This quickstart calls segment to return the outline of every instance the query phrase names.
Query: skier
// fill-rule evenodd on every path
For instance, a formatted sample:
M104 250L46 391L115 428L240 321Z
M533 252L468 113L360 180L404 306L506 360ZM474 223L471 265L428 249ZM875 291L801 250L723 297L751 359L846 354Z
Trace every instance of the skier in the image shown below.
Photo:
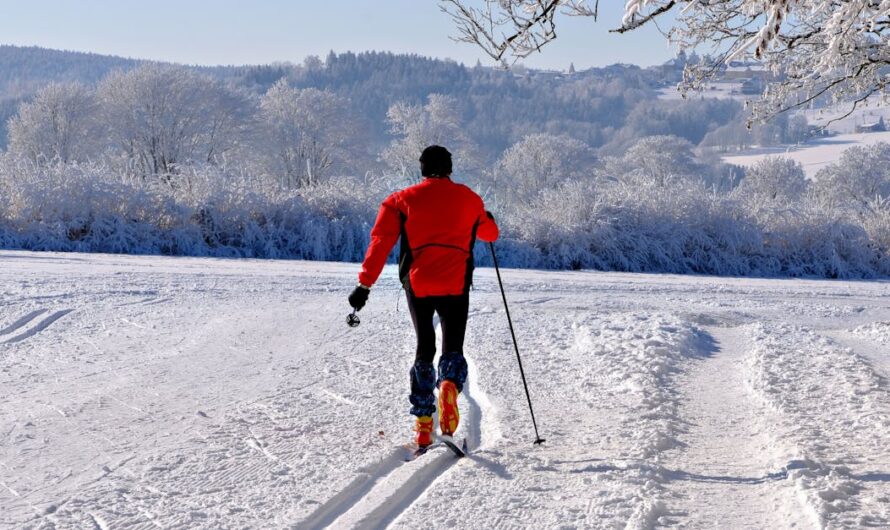
M423 150L419 160L423 182L391 194L383 201L371 233L371 240L358 279L358 285L348 298L350 306L359 311L366 303L372 286L379 276L392 248L400 237L399 276L407 295L408 306L417 337L416 357L410 372L410 413L416 417L416 443L421 450L432 444L433 414L436 410L435 387L439 389L438 409L441 434L450 438L459 424L458 396L466 382L467 366L463 351L473 267L473 249L476 237L489 243L498 239L499 229L490 212L485 211L483 200L467 186L452 182L452 154L442 146L432 145ZM438 313L442 331L442 352L438 365L438 378L433 364L436 348L433 314Z

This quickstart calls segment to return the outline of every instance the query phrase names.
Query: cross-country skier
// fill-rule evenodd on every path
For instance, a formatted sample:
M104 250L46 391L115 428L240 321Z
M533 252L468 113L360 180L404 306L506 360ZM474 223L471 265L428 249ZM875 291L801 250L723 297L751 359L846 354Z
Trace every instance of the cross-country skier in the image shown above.
M452 154L444 147L433 145L424 149L419 159L423 182L391 194L383 201L371 233L371 240L358 279L359 283L348 299L350 306L359 311L366 304L371 287L377 279L395 242L400 238L399 275L407 294L408 306L417 336L416 361L410 370L410 413L416 417L416 443L422 449L432 444L433 416L436 409L435 387L439 388L438 412L441 435L451 436L457 428L459 420L457 399L466 381L467 366L463 351L473 267L473 248L476 238L489 242L498 239L499 229L491 214L485 210L482 199L467 186L452 182ZM436 348L433 314L438 313L442 331L442 352L438 365L438 379L433 364Z

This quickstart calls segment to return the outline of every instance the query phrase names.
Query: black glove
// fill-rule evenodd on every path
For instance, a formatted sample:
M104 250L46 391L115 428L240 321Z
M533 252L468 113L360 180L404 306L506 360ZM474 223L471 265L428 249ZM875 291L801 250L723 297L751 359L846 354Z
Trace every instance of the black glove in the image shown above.
M362 309L365 305L368 299L370 290L369 288L359 285L353 291L348 298L349 304L357 311Z

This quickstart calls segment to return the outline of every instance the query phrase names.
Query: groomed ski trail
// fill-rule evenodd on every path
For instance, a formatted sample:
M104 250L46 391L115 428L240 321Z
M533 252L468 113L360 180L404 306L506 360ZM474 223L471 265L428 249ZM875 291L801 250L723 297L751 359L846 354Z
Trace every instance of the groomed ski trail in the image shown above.
M476 406L480 441L463 461L450 457L439 482L430 467L444 447L408 465L395 452L411 436L405 391L413 338L395 267L389 266L359 329L345 327L344 292L354 283L355 264L0 252L0 385L6 392L0 406L0 528L96 528L94 515L112 528L302 528L308 517L339 528L351 517L395 528L688 528L706 526L705 518L727 506L718 528L762 527L762 514L775 502L753 492L793 486L798 513L775 512L765 528L812 528L890 528L890 383L886 349L890 341L890 283L718 278L592 272L508 271L508 296L544 446L532 446L532 428L493 269L479 268L468 334L471 400L461 399L462 438ZM388 510L370 500L372 491L392 496L397 470L408 480L429 480ZM744 412L760 415L771 443L761 454L746 425ZM6 343L66 308L74 310L23 340ZM707 477L762 479L782 473L788 478L743 485L713 481ZM745 467L714 467L723 454ZM488 408L476 386L481 383L497 410ZM745 331L743 342L722 335ZM754 405L735 403L741 394ZM709 431L721 440L702 440Z
M681 379L679 412L686 424L682 447L670 453L664 464L671 491L678 497L671 504L672 518L684 528L807 528L806 520L799 517L800 506L784 465L775 453L761 405L753 399L747 381L745 357L749 343L745 327L705 327L704 331L714 340L711 354L695 363Z
M291 528L309 529L334 528L385 528L397 520L401 514L407 510L452 467L462 460L445 447L439 447L413 461L405 462L408 449L397 447L385 458L365 469L345 488L317 509L306 519ZM463 401L461 424L465 428L458 432L458 439L466 437L470 452L466 458L472 458L473 451L481 447L484 429L488 436L499 438L501 434L495 429L482 427L483 410L494 412L488 398L479 386L475 364L467 357L469 371L467 389L461 394Z

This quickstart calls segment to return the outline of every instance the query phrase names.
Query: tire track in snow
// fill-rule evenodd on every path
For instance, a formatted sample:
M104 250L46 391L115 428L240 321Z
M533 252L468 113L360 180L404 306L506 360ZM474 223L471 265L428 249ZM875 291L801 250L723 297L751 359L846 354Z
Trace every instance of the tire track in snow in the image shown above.
M396 448L385 458L364 470L340 492L318 508L306 519L297 524L298 528L317 529L333 526L339 528L384 528L393 523L405 512L453 466L460 461L446 447L440 447L412 462L405 462L404 458L408 453L407 448ZM464 394L466 408L462 423L464 433L471 451L477 450L482 446L483 438L482 411L494 411L490 401L478 385L475 364L467 357L469 371L468 384ZM500 433L487 427L484 434L500 437ZM471 452L467 458L474 458Z
M769 472L784 466L772 448L772 442L760 405L753 400L746 379L744 359L749 346L745 328L706 327L705 331L713 340L713 352L690 367L678 385L680 396L679 415L686 423L682 447L670 453L663 467L669 489L679 494L679 499L671 505L672 518L680 519L686 528L775 528L777 514L782 513L784 522L792 521L799 508L794 489L787 479L787 471Z
M7 339L4 343L13 343L20 342L34 336L46 329L55 322L69 313L73 312L73 309L67 309L54 312L35 325L35 326L20 334Z

